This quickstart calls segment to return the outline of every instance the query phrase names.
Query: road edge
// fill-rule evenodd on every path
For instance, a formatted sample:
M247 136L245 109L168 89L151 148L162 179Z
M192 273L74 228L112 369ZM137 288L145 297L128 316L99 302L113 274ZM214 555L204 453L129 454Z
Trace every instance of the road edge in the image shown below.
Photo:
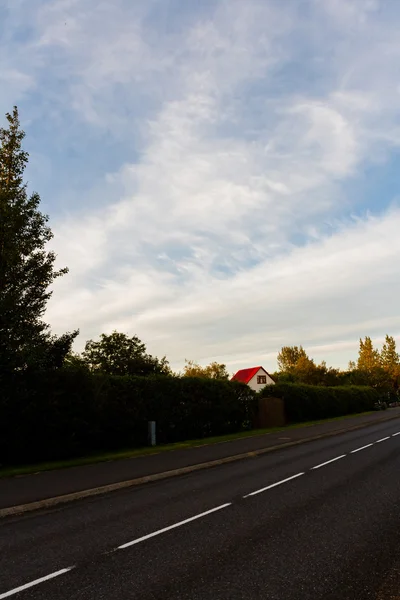
M365 428L384 422L394 420L400 418L400 414L394 416L384 417L373 422L359 424L294 441L267 447L214 460L154 474L120 482L58 496L20 505L0 509L0 518L11 516L16 516L38 510L50 508L60 505L94 496L103 495L111 492L152 482L170 478L213 467L255 457L282 449L295 446Z

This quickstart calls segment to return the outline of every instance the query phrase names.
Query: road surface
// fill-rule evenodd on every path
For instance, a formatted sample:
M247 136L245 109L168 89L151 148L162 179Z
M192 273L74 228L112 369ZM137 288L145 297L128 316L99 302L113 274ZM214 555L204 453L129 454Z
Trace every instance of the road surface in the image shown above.
M70 504L57 509L0 520L0 597L20 600L184 600L248 599L285 600L323 599L328 600L392 600L400 597L400 419L349 433L274 452L263 456Z

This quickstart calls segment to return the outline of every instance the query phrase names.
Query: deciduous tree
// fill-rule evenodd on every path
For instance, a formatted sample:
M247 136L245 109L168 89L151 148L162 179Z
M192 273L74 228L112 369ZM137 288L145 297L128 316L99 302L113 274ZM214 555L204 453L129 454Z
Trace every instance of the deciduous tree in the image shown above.
M215 379L224 380L228 380L230 377L225 364L220 364L216 362L211 362L208 366L204 367L201 366L192 360L186 360L183 372L183 377L199 377Z
M393 387L397 389L400 376L400 359L399 355L397 351L396 344L395 340L393 336L386 335L385 339L385 343L383 345L380 356L381 362L382 367L391 379Z
M357 369L371 374L373 370L380 366L380 356L378 350L374 349L371 338L367 335L364 340L360 339L359 354L357 364Z
M170 369L166 357L159 359L148 354L145 345L136 335L129 337L124 333L115 331L110 334L101 334L100 340L96 341L90 340L86 343L84 352L82 354L84 361L91 370L112 375L135 375L170 374Z
M385 340L381 352L381 363L384 368L389 371L392 371L397 368L400 362L399 355L397 351L396 344L395 340L393 336L386 335Z
M280 371L288 373L292 371L296 368L296 365L301 358L308 359L308 357L305 351L302 346L283 346L277 357L278 366Z
M295 375L298 382L306 384L318 384L320 379L318 369L313 360L305 355L301 355L297 361L292 371Z
M369 385L375 388L385 390L391 387L390 381L387 374L382 365L381 357L379 351L374 348L371 338L367 335L364 340L360 339L359 355L357 362L357 368L353 375L352 379L356 381L359 384Z

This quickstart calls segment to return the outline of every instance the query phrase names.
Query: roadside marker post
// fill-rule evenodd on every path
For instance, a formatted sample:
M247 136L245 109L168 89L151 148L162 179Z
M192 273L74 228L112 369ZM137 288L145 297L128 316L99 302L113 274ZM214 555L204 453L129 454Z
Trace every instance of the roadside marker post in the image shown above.
M156 422L154 421L149 421L148 424L148 433L149 443L152 447L156 445Z

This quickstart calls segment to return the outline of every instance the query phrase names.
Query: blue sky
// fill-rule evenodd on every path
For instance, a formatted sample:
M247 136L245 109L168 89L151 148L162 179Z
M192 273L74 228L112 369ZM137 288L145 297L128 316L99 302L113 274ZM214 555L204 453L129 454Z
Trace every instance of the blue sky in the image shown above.
M166 355L175 369L181 369L186 358L205 364L213 360L226 363L231 371L259 363L273 372L281 345L302 344L316 360L343 367L356 356L359 336L370 335L379 346L386 332L398 336L400 329L398 302L400 291L400 216L398 182L400 155L400 5L394 0L197 0L4 0L0 8L0 114L18 105L30 155L29 186L39 192L55 235L52 244L60 266L69 265L70 273L56 284L46 317L56 333L79 327L78 351L88 339L115 329L140 336L153 354Z

